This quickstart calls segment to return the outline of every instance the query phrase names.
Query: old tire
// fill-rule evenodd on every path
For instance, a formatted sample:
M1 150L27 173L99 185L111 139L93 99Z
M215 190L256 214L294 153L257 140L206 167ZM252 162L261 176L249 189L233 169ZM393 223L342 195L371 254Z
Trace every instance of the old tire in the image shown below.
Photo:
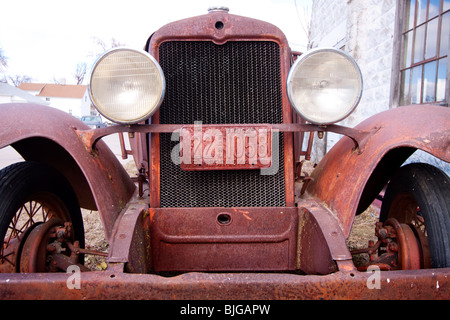
M419 228L417 221L424 221L423 232L427 239L431 261L431 267L436 268L450 267L450 179L445 173L437 168L427 164L419 163L415 163L401 167L388 184L382 205L380 215L380 221L385 222L388 218L393 218L401 223L410 225Z
M4 253L10 243L14 243L13 256L19 256L20 245L16 244L25 238L28 231L34 228L38 223L42 223L52 218L58 218L65 222L72 222L74 238L80 242L80 247L84 248L84 230L82 217L78 201L70 185L63 175L51 167L37 162L21 162L8 166L0 171L0 238L2 242L0 257L5 264ZM19 266L15 265L15 272L20 271ZM30 215L29 211L36 212ZM21 219L19 227L17 222ZM39 209L39 205L45 210Z

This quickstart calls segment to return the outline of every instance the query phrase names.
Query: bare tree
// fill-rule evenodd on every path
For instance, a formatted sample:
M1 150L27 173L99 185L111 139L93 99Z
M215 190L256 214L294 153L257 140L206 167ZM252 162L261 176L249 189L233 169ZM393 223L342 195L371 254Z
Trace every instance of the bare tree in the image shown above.
M7 59L8 59L4 54L3 50L0 47L0 66L5 67L7 67Z
M304 4L302 4L300 12L299 13L299 9L297 5L297 0L294 0L294 2L297 14L302 30L306 36L309 42L310 31L311 23L311 10L312 10L308 5ZM309 44L308 42L308 46L309 48Z
M99 56L106 51L112 48L123 46L125 46L125 44L121 43L121 42L114 38L110 38L109 42L99 37L92 37L92 40L94 44L93 50L90 53L89 51L87 56L92 58L93 57L95 58Z
M76 81L76 84L79 85L83 83L87 70L87 64L83 62L81 62L77 64L76 71L74 74L74 77Z
M24 75L17 75L13 76L10 76L8 77L11 83L16 87L18 87L21 83L26 82L24 83L33 81L32 80L32 78L28 76Z
M100 47L101 47L102 51L104 51L117 47L123 46L125 45L113 37L110 39L110 43L109 44L105 42L102 38L96 37L92 37L94 44Z
M6 69L8 66L8 61L7 63L8 58L4 55L4 51L0 47L0 82L5 82L5 83L9 82L16 87L18 87L21 83L26 82L31 82L32 78L26 75L7 75Z
M7 65L7 58L4 54L2 49L0 47L0 82L6 82L5 72Z
M53 77L53 83L59 85L66 85L66 79L64 78L56 78L54 75Z
M115 38L111 38L110 41L110 45L111 45L110 47L112 48L124 46L126 44L124 44L120 42L116 39Z

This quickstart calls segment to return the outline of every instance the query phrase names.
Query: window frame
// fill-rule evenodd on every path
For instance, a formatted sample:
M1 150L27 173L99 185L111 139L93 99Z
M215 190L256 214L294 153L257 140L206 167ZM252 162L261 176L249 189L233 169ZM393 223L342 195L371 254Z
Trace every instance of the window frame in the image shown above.
M442 7L444 3L440 1L439 13L429 20L428 15L430 5L430 1L428 0L425 13L425 20L418 24L416 23L417 17L416 13L419 1L415 0L413 23L409 29L406 28L409 16L407 11L408 7L408 1L396 1L396 16L394 36L394 42L392 66L392 72L390 104L392 108L408 104L401 104L402 94L401 90L402 86L402 72L406 70L412 70L416 67L421 66L421 86L420 91L419 104L435 104L449 107L450 83L450 56L447 51L447 56L439 54L442 26L442 17L446 14L450 14L449 10L443 12ZM446 61L447 65L445 95L445 100L441 101L425 102L423 98L424 86L423 78L424 80L425 64L436 61L435 80L438 76L438 69L439 61L443 59ZM427 30L430 22L437 18L438 29L436 49L436 53L433 57L425 58L427 34ZM416 41L414 34L417 28L425 27L422 58L418 61L414 62L415 41ZM413 37L411 45L405 49L405 34L410 33ZM410 57L411 63L405 66L405 52L409 47L410 51ZM435 100L436 98L436 92L437 82L435 85ZM449 36L449 48L450 51L450 33Z

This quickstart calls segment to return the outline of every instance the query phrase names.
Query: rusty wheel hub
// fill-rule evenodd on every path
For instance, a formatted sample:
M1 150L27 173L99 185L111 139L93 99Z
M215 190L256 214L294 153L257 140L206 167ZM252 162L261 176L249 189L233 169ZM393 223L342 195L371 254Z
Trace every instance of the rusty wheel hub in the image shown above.
M368 249L355 250L351 254L368 253L370 257L370 261L367 265L357 268L362 271L373 265L377 266L383 270L408 270L426 268L430 267L430 256L427 238L423 223L418 215L418 221L410 223L400 223L397 219L393 218L388 219L385 223L379 222L376 225L375 234L378 238L377 242L370 241Z
M389 226L393 228L392 238L385 238L388 242L387 251L393 252L397 252L397 260L396 264L398 265L399 269L407 270L412 269L420 269L422 259L418 241L410 225L400 223L394 218L386 220L385 226Z
M52 218L46 222L37 224L35 226L22 241L18 259L20 272L28 273L41 272L50 272L65 271L71 265L78 265L79 256L78 243L76 240L72 245L72 239L73 232L71 223L65 222L58 218Z

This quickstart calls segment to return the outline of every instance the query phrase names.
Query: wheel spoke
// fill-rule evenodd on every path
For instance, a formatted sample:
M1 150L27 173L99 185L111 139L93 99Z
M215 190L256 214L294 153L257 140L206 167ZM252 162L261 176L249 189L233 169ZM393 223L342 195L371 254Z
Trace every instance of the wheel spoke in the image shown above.
M38 222L46 222L51 215L51 211L50 208L43 206L42 202L32 200L23 204L18 210L12 219L7 229L0 255L0 260L5 261L12 262L5 258L14 252L4 255L4 250L9 246L10 242L14 239L21 241L22 236L25 231L34 224Z
M51 209L47 207L42 207L42 216L43 222L49 221L48 220L51 216Z
M42 248L33 240L32 235L42 229L41 226L57 218L61 225L71 221L72 216L80 216L80 212L70 185L58 171L46 165L31 160L14 164L0 171L0 202L4 204L3 208L0 212L0 217L5 223L2 232L2 244L0 248L0 272L29 272L26 265L22 271L22 259L37 259L45 264L47 250L44 242L42 242ZM82 225L77 225L77 231L70 235L74 237L80 232L80 239L85 240L82 231ZM28 252L24 250L27 243L31 246ZM14 268L10 268L16 261L21 262ZM52 230L48 230L43 236L49 236ZM26 177L27 184L22 183ZM7 208L18 208L16 210ZM46 271L42 268L38 269Z
M30 202L29 202L23 205L23 207L25 211L28 215L29 220L27 221L30 221L30 219L33 223L32 216L32 212L31 214L32 209L32 205L31 206ZM27 204L30 206L28 207L27 208Z
M21 214L23 210L23 206L22 206L13 218L10 225L12 224L14 227L15 229L15 225L17 224L17 221L19 221Z
M34 219L37 214L41 209L42 208L42 204L40 202L34 201L32 201L30 202L31 214L31 220L33 223L35 222ZM34 202L34 206L33 203L33 202Z
M15 267L16 264L12 261L9 259L7 258L12 255L12 259L13 258L15 257L14 252L7 253L6 255L3 254L3 250L4 250L2 247L2 252L0 254L0 260L2 263L6 262Z

